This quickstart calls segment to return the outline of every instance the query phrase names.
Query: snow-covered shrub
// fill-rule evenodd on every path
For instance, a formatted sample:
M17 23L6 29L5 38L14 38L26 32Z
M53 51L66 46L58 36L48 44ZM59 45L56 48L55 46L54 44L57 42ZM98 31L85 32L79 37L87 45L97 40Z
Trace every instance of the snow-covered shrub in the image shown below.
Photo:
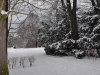
M44 50L45 50L46 54L49 55L50 55L54 54L55 50L55 48L53 47L49 48L51 47L47 45Z
M73 41L71 39L67 39L69 40L66 40L54 43L50 45L47 45L45 48L46 54L51 54L59 56L68 56L72 55Z
M64 50L56 50L54 53L54 55L59 56L67 56L66 51Z
M85 51L83 50L73 49L72 52L73 56L74 56L79 59L84 57L85 55Z
M100 59L100 50L98 50L98 56Z
M75 40L72 39L71 28L70 22L68 14L65 13L67 13L67 9L66 11L62 9L60 8L62 7L58 8L57 9L57 17L56 15L57 21L58 23L56 25L52 25L49 29L48 27L48 31L44 31L46 32L44 38L45 36L44 42L48 44L48 46L49 47L45 48L45 50L47 54L59 55L63 56L61 55L71 55L74 53L72 52L71 52L73 48L75 42L76 43L77 43L80 50L84 51L88 49L95 49L100 50L100 38L99 40L100 36L100 15L96 13L95 12L94 7L89 7L91 8L87 11L86 9L84 12L84 9L82 14L82 11L79 15L78 13L77 20L79 35L79 39L75 41ZM79 54L82 52L79 52L75 53L79 55L75 55L78 57L78 56L80 57L83 55Z
M75 57L81 59L79 58L83 58L85 56L85 52L83 51L78 50L78 51L75 52Z
M98 25L93 29L93 33L95 34L99 34L100 32L100 24Z
M57 2L59 3L57 7L54 11L51 12L54 13L50 16L49 16L48 20L47 18L45 22L44 19L41 23L42 26L39 30L39 40L42 41L43 44L49 44L49 45L54 43L57 42L64 40L65 40L66 36L66 34L67 34L71 31L70 22L69 16L65 7L63 6L62 6L61 2ZM55 21L52 21L53 20Z
M12 47L15 49L16 49L16 46Z
M81 17L78 18L79 22L78 20L79 30L79 37L80 37L78 41L78 43L79 47L83 50L90 49L95 49L99 50L100 48L100 38L99 40L100 36L100 24L99 26L100 22L100 15L97 13L95 13L94 8L95 7L91 7L87 12L85 11L84 13L84 10L82 15L81 13Z
M90 38L86 36L83 37L78 40L77 41L79 49L84 50L90 49L91 47L91 38Z

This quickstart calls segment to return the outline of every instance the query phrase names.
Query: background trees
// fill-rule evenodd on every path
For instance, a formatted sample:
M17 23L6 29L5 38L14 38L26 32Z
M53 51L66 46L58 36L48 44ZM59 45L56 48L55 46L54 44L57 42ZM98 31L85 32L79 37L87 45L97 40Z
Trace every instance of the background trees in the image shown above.
M37 37L45 45L47 44L49 46L49 45L53 45L54 43L58 43L59 42L61 45L58 46L63 46L63 48L61 48L59 47L59 49L67 49L67 48L73 49L73 48L78 48L78 47L82 49L87 49L86 45L89 45L88 48L91 48L89 46L91 46L90 42L93 42L93 41L88 41L88 40L90 40L90 37L91 35L89 35L89 33L91 33L93 30L94 27L97 26L95 24L97 24L96 22L98 21L98 20L95 21L95 20L92 19L91 17L91 21L88 21L88 23L86 22L85 16L88 15L88 17L90 18L89 16L91 16L91 15L95 14L94 17L96 14L99 14L94 12L94 11L91 10L94 10L94 8L93 9L91 8L91 9L88 9L85 11L83 9L81 9L79 7L77 8L77 0L71 1L70 0L60 0L58 1L58 0L55 1L50 1L52 4L51 8L50 6L48 6L49 9L48 10L43 10L43 11L41 11L42 14L38 13L38 15L40 19L40 23L39 23L42 26L39 28L39 31L37 31L38 32ZM23 23L22 26L20 26L20 28L18 29L18 34L17 35L20 34L21 37L25 37L26 39L31 39L31 38L26 38L26 35L25 36L23 34L26 34L26 32L28 32L29 31L30 32L30 30L26 30L26 28L30 28L31 29L32 27L29 26L29 27L26 26L26 27L24 27L25 30L26 30L26 32L24 31L24 33L23 33ZM29 32L27 36L31 36L33 40L35 38L35 35L32 37L33 34L33 32L36 32L33 30L31 35ZM86 28L91 28L89 29L90 31L87 31L87 34L86 31L84 31L85 28L87 30ZM48 3L46 1L42 1L46 6ZM86 42L84 43L84 46L83 46L84 48L82 48L82 46L83 45L82 42ZM26 22L26 20L21 23ZM84 21L84 23L85 23L83 26L83 21ZM85 27L85 24L88 25ZM87 41L84 41L85 38ZM23 40L23 44L25 40ZM97 4L96 1L95 4ZM35 10L39 12L38 10ZM89 11L89 12L86 12L86 11ZM89 36L86 35L88 34ZM27 23L26 25L28 25ZM93 24L94 26L92 26ZM20 32L22 32L21 34ZM63 41L65 41L64 43ZM85 19L85 20L82 19ZM93 20L93 23L92 23ZM57 44L56 47L57 47ZM67 1L65 2L65 1ZM76 12L78 12L76 13ZM78 14L76 15L76 14ZM88 24L89 23L89 25ZM77 45L78 44L78 46ZM42 4L42 3L41 3ZM49 7L50 7L50 8ZM77 10L77 11L76 11ZM82 11L83 11L83 12ZM84 14L85 13L85 14ZM82 16L82 17L81 17ZM84 17L83 16L84 16ZM81 22L82 22L82 23ZM89 22L90 22L90 23ZM88 27L87 27L88 26ZM22 30L22 31L21 30ZM78 32L79 31L79 32ZM22 35L22 36L21 35ZM86 43L87 42L87 43ZM80 44L81 43L81 44ZM24 47L25 47L25 46Z
M0 45L1 43L0 48L0 74L3 75L9 75L8 71L7 60L7 37L8 39L7 35L8 37L7 31L8 33L7 24L7 19L10 14L15 14L17 17L19 21L20 19L18 17L20 15L16 15L16 14L22 14L27 15L29 12L30 10L31 12L30 7L31 9L36 8L41 9L43 8L39 8L34 2L35 1L25 0L0 0ZM9 24L14 24L12 22ZM15 19L14 17L13 19Z
M38 31L39 27L40 27L39 23L39 19L38 15L37 15L33 13L29 13L29 14L26 18L25 20L20 23L20 26L17 30L17 36L21 38L18 39L21 39L22 44L21 42L19 46L19 43L15 43L17 44L17 47L33 47L37 47L37 43L36 45L37 41L38 37L37 39L38 33L37 35ZM26 46L26 45L27 45L28 46Z
M70 26L69 17L67 12L64 5L63 7L60 1L56 4L56 6L57 4L56 9L53 10L51 16L49 16L49 19L47 16L47 20L42 20L41 24L42 26L39 30L39 37L42 42L42 43L47 44L45 43L49 44L53 44L52 43L64 40L66 37L65 35L70 32ZM53 18L53 22L52 20Z

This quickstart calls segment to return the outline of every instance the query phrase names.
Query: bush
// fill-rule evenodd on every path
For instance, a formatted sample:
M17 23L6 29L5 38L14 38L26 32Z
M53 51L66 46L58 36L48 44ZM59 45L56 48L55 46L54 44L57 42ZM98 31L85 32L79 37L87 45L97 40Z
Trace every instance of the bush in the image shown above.
M15 49L16 49L16 46L12 47Z
M47 45L45 48L45 50L46 54L50 55L48 54L52 55L63 56L68 56L72 55L73 42L70 40L64 40L66 41L57 42L50 45Z
M85 56L85 52L83 51L79 51L81 50L75 52L75 57L79 59L84 57Z
M46 46L45 49L44 49L47 55L51 55L54 54L55 50L55 48L54 47L50 48L50 46Z

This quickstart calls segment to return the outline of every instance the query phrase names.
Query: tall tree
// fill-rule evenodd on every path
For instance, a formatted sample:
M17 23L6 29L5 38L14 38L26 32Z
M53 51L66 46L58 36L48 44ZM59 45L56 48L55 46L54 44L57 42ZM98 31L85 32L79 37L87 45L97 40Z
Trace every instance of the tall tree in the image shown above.
M71 7L71 3L70 0L66 0L67 4L68 11L71 22L72 32L72 36L74 40L78 40L79 39L78 30L77 22L76 15L77 4L77 0L73 0L73 7ZM78 48L77 43L75 43L74 46L74 48Z
M7 22L7 14L3 13L7 10L5 5L7 4L6 1L8 0L0 0L0 45L1 43L0 48L0 75L8 75L9 73L8 72L7 59L7 32L6 34L7 30L7 24L6 26Z

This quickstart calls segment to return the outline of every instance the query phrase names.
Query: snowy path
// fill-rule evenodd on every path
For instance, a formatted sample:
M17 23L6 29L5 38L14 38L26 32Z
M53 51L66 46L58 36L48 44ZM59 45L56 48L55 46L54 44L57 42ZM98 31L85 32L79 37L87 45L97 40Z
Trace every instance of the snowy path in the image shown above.
M35 61L33 66L32 67L28 67L24 68L19 67L12 69L10 69L10 75L100 75L100 58L99 58L96 60L95 60L92 58L88 59L88 58L81 59L77 59L73 57L69 56L71 57L62 57L52 56L46 55L43 49L44 48L39 48L33 49L35 48L25 49L14 49L10 48L12 49L8 49L8 54L9 58L19 56L17 57L26 56L33 56L35 57Z

